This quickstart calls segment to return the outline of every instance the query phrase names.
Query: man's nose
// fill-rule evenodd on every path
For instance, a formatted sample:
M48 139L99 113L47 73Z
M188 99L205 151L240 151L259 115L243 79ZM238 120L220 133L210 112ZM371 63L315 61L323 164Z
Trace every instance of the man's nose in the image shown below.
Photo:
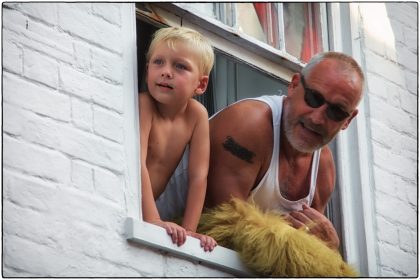
M313 124L320 125L324 124L327 119L327 113L326 111L328 107L328 103L327 105L326 103L321 106L317 108L313 108L311 113L309 117Z

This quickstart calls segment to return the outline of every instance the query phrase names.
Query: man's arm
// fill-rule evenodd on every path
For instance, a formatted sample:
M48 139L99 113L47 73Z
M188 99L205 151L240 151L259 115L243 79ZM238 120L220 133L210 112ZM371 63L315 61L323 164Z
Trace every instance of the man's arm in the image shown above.
M206 203L206 207L212 207L227 201L234 197L244 200L247 199L252 189L259 181L261 176L268 167L269 162L271 158L272 142L272 129L271 112L268 106L264 103L257 101L243 101L228 107L211 119L210 124L210 142L211 146L210 163Z

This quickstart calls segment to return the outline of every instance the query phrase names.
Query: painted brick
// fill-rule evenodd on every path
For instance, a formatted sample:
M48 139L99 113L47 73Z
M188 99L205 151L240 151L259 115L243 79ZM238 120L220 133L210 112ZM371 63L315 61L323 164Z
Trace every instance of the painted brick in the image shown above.
M5 167L10 167L35 176L58 182L69 182L70 166L70 162L68 158L58 152L20 141L4 135L3 140L3 157Z
M166 264L164 275L164 277L188 277L188 275L195 275L196 273L197 268L197 264L187 260L175 258L170 258L168 262Z
M404 272L404 276L413 277L417 275L417 256L410 254L392 246L385 244L379 244L379 254L381 261L383 265L388 267L392 267L399 270L399 271Z
M405 225L411 228L411 229L415 229L417 225L416 220L417 215L416 210L405 202L388 195L377 192L375 196L376 203L377 207L377 212L394 224L396 223Z
M399 2L390 2L386 4L388 14L390 18L395 19L406 25L415 27L414 26L414 25L417 21L417 11L418 7L410 7L410 5L403 5Z
M46 45L59 50L59 51L64 52L71 54L72 52L74 39L70 35L65 33L61 31L55 27L49 26L39 22L33 20L29 20L27 24L27 31L26 33L34 39ZM46 52L48 54L52 53Z
M60 123L48 118L43 117L26 110L22 110L14 106L5 103L6 110L12 113L5 118L5 131L10 134L20 136L22 140L50 148L51 149L58 149L60 145L61 134Z
M405 228L404 227L400 227L398 230L398 232L400 248L410 253L416 253L416 252L412 236L413 231Z
M396 174L409 180L415 180L417 175L416 160L409 159L400 155L394 154L386 149L383 148L377 145L373 145L373 154L374 152L373 160L376 165L381 167L391 173Z
M8 235L16 236L47 247L58 249L59 246L57 237L60 236L59 230L65 231L65 224L61 227L57 227L57 225L54 221L50 220L49 216L44 213L41 213L28 208L20 207L5 200L4 207L5 219L4 217L5 233Z
M4 238L4 253L7 257L4 264L11 267L28 272L35 277L46 277L55 275L60 270L72 263L71 259L52 248L11 235L6 235ZM54 266L50 266L51 260L54 260Z
M96 103L115 110L121 113L123 109L122 87L113 85L89 76L70 67L64 65L60 65L60 90L76 95L85 100L91 100Z
M3 10L3 15L2 13L3 19L3 27L6 28L14 30L17 29L23 29L25 28L28 17L24 15L21 12L7 8ZM17 6L13 6L14 9Z
M405 48L401 48L398 53L398 63L400 64L405 68L415 73L417 73L418 61L417 53L413 53L413 52Z
M366 77L369 91L368 92L369 96L374 95L381 99L386 101L396 107L399 107L400 101L400 91L402 91L401 87L398 86L390 82L375 74L370 73L366 73Z
M379 240L388 243L392 245L398 245L399 243L398 236L398 228L393 224L389 222L389 221L382 217L378 217L377 222L377 230L378 228L377 235Z
M11 130L15 133L20 133L26 140L58 150L74 158L80 159L118 172L122 172L124 166L123 161L124 156L122 147L100 137L80 130L67 125L62 125L54 121L16 110L20 114L15 117L24 120L19 122L20 127L12 127ZM49 170L45 170L46 175ZM69 171L67 168L64 172Z
M396 187L394 181L395 175L390 173L387 171L377 166L373 166L373 174L375 182L375 190L383 192L389 195L394 195L396 192Z
M86 102L74 97L72 97L71 100L71 111L72 121L75 126L84 130L88 131L92 131L93 129L93 115L92 106L90 103Z
M15 44L6 40L8 39L3 37L3 53L2 57L3 65L3 69L9 71L14 72L21 75L23 72L23 54L21 48L20 48Z
M82 6L78 3L58 3L59 26L64 30L69 32L90 42L114 51L118 53L122 53L121 36L121 32L120 28L108 22L90 14L90 11L86 11L86 6ZM89 29L85 27L89 25Z
M401 274L397 272L392 269L391 269L387 267L380 267L380 273L381 277L387 277L394 278L398 275L399 275Z
M104 137L110 139L119 143L121 143L123 139L123 124L121 115L118 114L99 107L94 105L93 109L94 121L94 129L95 133Z
M369 51L366 51L366 62L369 66L368 71L374 73L383 77L388 80L393 82L401 86L405 84L403 71L399 68L397 64ZM383 71L383 69L387 69L387 71Z
M21 115L22 110L18 110L17 107L4 102L3 104L2 113L3 111L3 116L7 116L8 117L3 117L3 132L14 136L20 136L22 132L24 126L20 122L23 118Z
M110 3L93 3L92 8L93 14L99 16L103 18L107 21L111 23L115 24L119 26L121 25L121 6L117 4L112 3L108 2Z
M3 97L5 102L10 103L43 115L62 121L70 121L70 104L69 97L59 93L55 90L28 82L8 73L4 73L3 78Z
M74 60L73 55L73 49L68 47L71 45L70 39L64 35L59 35L62 33L54 33L55 31L51 29L50 36L55 37L59 37L60 39L57 43L48 38L46 38L37 33L30 31L24 27L17 27L15 31L11 31L4 28L3 33L4 38L9 41L14 42L23 48L34 50L48 57L71 64ZM30 20L26 20L28 23L28 27L33 25L34 22Z
M123 64L122 66L123 61L120 55L107 52L97 48L93 48L92 51L92 56L91 67L93 74L97 77L107 80L111 81L114 83L121 84L123 77Z
M416 127L414 122L411 120L409 115L399 108L393 106L393 104L390 104L374 96L370 96L370 113L372 118L399 132L401 132L415 136ZM382 112L388 112L385 114Z
M47 202L51 199L51 195L57 186L55 184L41 180L37 178L22 175L18 173L13 173L7 170L4 170L4 182L3 180L4 199L9 201L21 207L28 208L38 212L46 212L50 210ZM5 213L9 214L12 212L4 210ZM10 218L8 214L4 216L6 217Z
M385 148L389 149L389 152L406 157L410 159L417 160L417 140L413 137L406 135L400 133L390 128L382 123L372 119L371 124L372 131L371 132L371 136L374 141L381 144Z
M91 54L90 47L87 43L75 41L73 45L74 47L74 51L75 67L78 69L82 72L88 72L91 66L90 67L91 61Z
M123 147L121 146L105 140L100 137L69 127L62 127L62 135L60 141L60 150L69 155L78 159L80 159L92 164L97 165L121 173L124 168L124 156Z
M416 206L418 201L417 198L418 198L418 194L417 181L415 182L410 184L406 182L400 185L402 185L406 186L405 189L407 200L411 205Z
M403 27L404 40L403 42L407 45L408 49L413 52L417 52L417 46L418 40L417 27L413 27L413 28L406 26Z
M58 88L58 65L57 61L50 58L38 52L33 51L28 49L24 49L24 76L28 78L44 84L54 88Z
M58 23L58 19L57 4L55 3L22 3L21 7L20 5L20 10L27 14L30 14L31 17L35 17L39 20L43 21L52 25L57 25Z
M409 93L406 93L401 95L401 105L402 109L415 116L417 116L418 107L417 96L414 95Z
M65 222L69 223L69 230L64 234L69 234L68 232L72 231L73 221L83 222L106 232L111 235L116 233L117 231L123 223L125 217L122 209L117 205L96 196L92 196L86 195L86 192L71 187L71 188L66 187L57 192L54 198L50 203L51 207L55 209L54 217L60 218ZM63 246L71 246L63 238L62 242Z
M106 170L101 169L97 167L94 171L94 183L97 194L98 193L105 198L115 202L122 205L123 201L123 197L124 183L121 176L115 174Z
M416 73L412 73L408 72L410 73L405 73L406 81L405 80L405 85L409 92L413 94L417 95L418 85L418 74Z
M232 278L235 276L233 275L222 271L218 271L212 268L208 267L204 266L206 265L201 265L197 271L196 277L199 278Z
M81 161L77 160L72 160L71 178L72 184L75 187L79 189L90 193L94 193L93 172L93 170L92 166Z

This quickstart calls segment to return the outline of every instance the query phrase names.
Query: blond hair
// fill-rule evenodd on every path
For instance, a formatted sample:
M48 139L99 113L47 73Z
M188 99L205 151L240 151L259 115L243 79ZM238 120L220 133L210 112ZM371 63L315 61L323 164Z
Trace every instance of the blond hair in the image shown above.
M184 27L169 27L165 28L162 28L156 31L154 35L148 51L146 55L147 62L148 62L153 52L158 45L163 42L166 42L171 49L175 49L176 43L184 43L190 50L198 55L198 59L197 64L199 68L200 73L204 75L209 75L214 63L214 53L210 41L198 32L192 29Z

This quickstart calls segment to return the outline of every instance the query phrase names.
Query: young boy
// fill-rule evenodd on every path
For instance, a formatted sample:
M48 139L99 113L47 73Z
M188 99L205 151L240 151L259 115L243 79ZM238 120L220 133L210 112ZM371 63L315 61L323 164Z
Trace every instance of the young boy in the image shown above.
M141 148L142 213L144 221L163 227L171 237L173 242L180 246L185 242L187 234L201 240L200 245L207 251L212 251L217 244L213 238L195 232L203 207L207 183L207 176L209 164L209 131L208 114L204 106L191 97L203 94L207 87L210 73L214 60L214 53L209 41L196 31L181 27L170 27L158 30L155 34L147 54L147 80L148 92L141 93L139 97ZM182 227L174 223L161 220L155 201L164 190L170 178L181 159L184 151L189 144L189 176L188 191Z

